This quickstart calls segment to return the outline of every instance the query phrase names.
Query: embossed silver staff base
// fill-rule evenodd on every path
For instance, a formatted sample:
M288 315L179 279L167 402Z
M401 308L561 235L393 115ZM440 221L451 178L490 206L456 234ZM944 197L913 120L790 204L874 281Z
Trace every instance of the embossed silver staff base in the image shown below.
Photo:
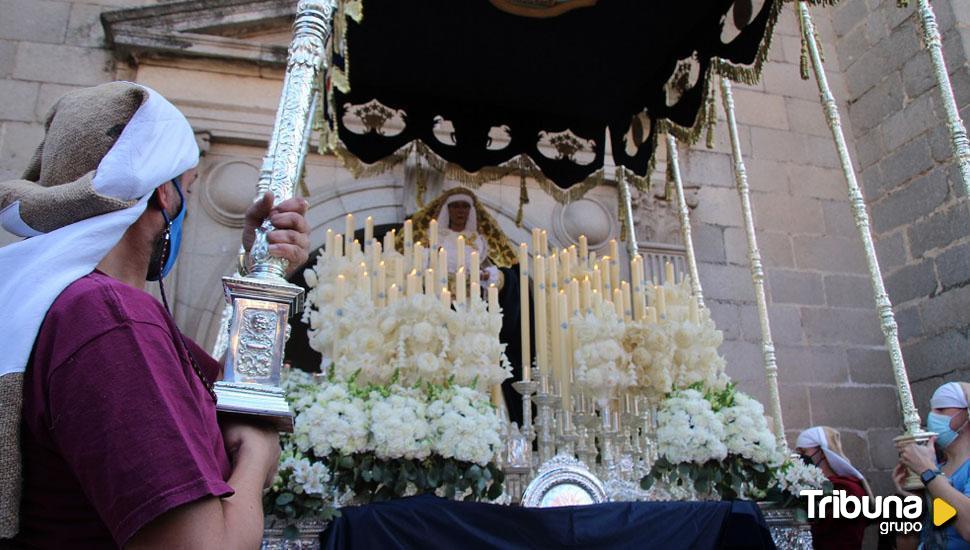
M282 389L264 385L252 384L238 384L223 382L218 382L215 387L218 398L217 410L220 415L238 415L262 418L280 432L292 433L294 424L294 415L285 399L285 394Z
M224 277L223 282L226 296L233 307L230 329L224 380L216 383L215 390L218 398L217 411L222 414L245 415L256 417L270 422L281 431L291 432L293 428L293 414L280 387L283 353L289 330L288 317L302 309L304 292L302 288L277 278L241 277Z

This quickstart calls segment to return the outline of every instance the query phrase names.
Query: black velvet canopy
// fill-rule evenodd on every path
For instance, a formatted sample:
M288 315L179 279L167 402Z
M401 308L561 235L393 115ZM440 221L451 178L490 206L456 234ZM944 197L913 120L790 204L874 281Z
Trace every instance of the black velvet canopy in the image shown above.
M362 20L345 22L331 63L340 77L328 79L326 109L328 144L366 164L382 162L416 141L424 145L421 150L470 173L508 165L525 154L531 162L516 161L515 167L541 170L541 175L566 190L601 170L608 138L615 163L642 177L647 174L658 133L670 129L694 138L712 113L709 86L716 72L743 80L756 79L782 0L367 0Z

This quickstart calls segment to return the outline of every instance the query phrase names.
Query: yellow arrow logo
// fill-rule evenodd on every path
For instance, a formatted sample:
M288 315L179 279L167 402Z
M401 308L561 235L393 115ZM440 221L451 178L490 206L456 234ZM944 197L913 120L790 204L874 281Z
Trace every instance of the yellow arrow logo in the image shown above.
M949 503L938 497L933 500L933 522L934 526L939 527L951 519L956 516L956 511Z

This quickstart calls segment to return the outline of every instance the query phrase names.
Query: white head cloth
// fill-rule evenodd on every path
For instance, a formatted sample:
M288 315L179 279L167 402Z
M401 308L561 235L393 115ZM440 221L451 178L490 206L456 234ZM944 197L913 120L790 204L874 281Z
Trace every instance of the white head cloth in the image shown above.
M436 218L439 224L439 231L450 231L449 227L450 219L448 208L450 204L461 202L468 203L471 208L469 213L467 222L462 234L469 235L477 233L477 218L473 200L470 195L463 193L456 193L448 197L445 202Z
M94 189L101 194L126 201L139 200L136 204L128 208L89 218L41 235L34 231L16 231L20 228L31 229L19 218L19 203L13 203L0 213L0 223L9 230L30 238L0 248L0 340L0 376L25 370L34 342L49 308L62 291L73 282L90 273L119 241L129 227L143 213L153 190L199 164L199 152L192 128L183 115L159 93L147 88L148 97L128 122L118 139L99 164L93 182Z
M948 382L937 388L931 398L930 402L931 408L968 408L968 403L967 398L959 382Z
M448 197L442 206L437 219L439 226L439 233L443 238L440 245L448 251L448 267L449 273L454 273L458 270L457 238L459 234L466 237L465 265L466 271L469 267L471 250L476 250L483 261L487 254L487 245L484 238L476 238L472 242L471 236L478 234L477 217L473 199L467 193L456 193ZM459 202L466 202L471 206L465 228L460 233L449 229L450 218L448 210L448 205ZM474 242L474 246L467 244Z
M820 447L830 465L835 473L840 476L854 477L865 484L865 478L846 458L834 450L830 448L829 442L823 427L812 427L801 432L796 441L795 447L805 449L815 447Z

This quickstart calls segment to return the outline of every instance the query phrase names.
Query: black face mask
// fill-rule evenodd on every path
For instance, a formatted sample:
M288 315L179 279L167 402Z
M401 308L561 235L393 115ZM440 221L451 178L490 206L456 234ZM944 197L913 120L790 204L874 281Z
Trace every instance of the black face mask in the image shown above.
M825 460L823 451L818 451L811 455L801 455L802 460L805 464L818 467ZM821 455L823 456L816 462L814 457Z

